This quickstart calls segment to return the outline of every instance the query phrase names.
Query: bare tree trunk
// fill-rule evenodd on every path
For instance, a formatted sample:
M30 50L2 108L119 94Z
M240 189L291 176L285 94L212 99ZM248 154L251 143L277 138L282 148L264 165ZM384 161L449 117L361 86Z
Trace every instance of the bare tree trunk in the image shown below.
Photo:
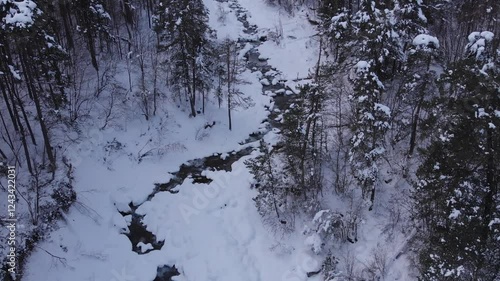
M131 71L130 56L131 55L130 51L129 51L126 56L127 69L129 85L129 91L132 92L133 90L131 75Z
M71 16L68 13L68 5L65 0L59 0L59 9L63 23L64 28L65 32L65 36L67 44L68 49L73 49L74 45L71 28L70 25L70 19L67 19Z
M15 98L16 98L19 105L20 110L21 108L21 113L23 114L23 118L24 120L31 138L32 143L36 146L37 144L36 140L27 115L26 111L20 98L17 92L15 94ZM14 93L12 96L12 100L14 97ZM20 120L19 121L20 123Z
M146 11L147 9L148 24L148 26L151 30L152 26L151 17L151 12L153 8L154 5L151 2L151 0L146 0L146 4L147 6Z
M95 49L95 47L94 38L93 38L91 33L89 32L87 32L87 46L91 57L91 61L94 68L97 72L98 74L99 72L99 68L97 60L97 55ZM98 76L99 78L99 75Z
M34 89L34 85L32 79L38 79L25 62L26 57L21 55L21 61L24 66L24 74L26 81L26 85L28 90L31 94L34 101L38 119L44 140L45 150L51 166L50 169L51 171L55 171L56 167L56 162L51 145L50 144L50 140L48 130L46 126L42 111L41 104L36 89Z
M131 7L130 0L123 0L122 3L123 11L123 15L126 23L129 25L133 26L134 22L133 17L133 13Z
M196 111L195 107L196 97L196 63L194 59L193 58L192 73L192 91L189 97L190 103L191 113L193 117L196 117Z
M219 73L218 82L217 94L218 104L219 109L221 108L222 100L222 73Z
M157 87L158 67L158 54L156 51L151 53L151 60L153 71L153 116L157 115L156 114L157 106L157 95L158 95L157 91Z
M412 117L411 133L410 138L410 145L408 154L411 156L413 155L416 144L416 139L418 124L421 108L423 101L423 95L424 97L423 93L422 96L417 105L415 112Z
M14 144L11 137L9 132L9 128L8 128L2 113L0 110L0 118L4 127L8 140L4 139L6 138L2 136L3 140L8 143L8 145L13 153L16 159L16 161L20 166L21 164L21 163L19 159L18 154L15 149ZM6 155L5 158L7 158Z
M14 104L12 104L12 108L9 100L4 85L0 84L3 87L0 87L2 89L2 93L9 113L9 115L13 124L14 128L14 129L17 133L19 130L18 126L17 121L14 117L14 113L15 109Z
M323 42L323 38L321 35L320 37L319 52L318 59L316 67L315 78L316 82L317 80L318 82L320 69L321 63L322 48Z
M5 153L4 153L2 149L0 149L0 156L4 158L5 159L7 159L7 157Z
M206 99L205 94L205 90L202 90L202 113L205 114L205 97Z
M44 140L45 147L47 155L48 158L51 165L51 171L55 171L56 167L56 161L50 142L49 134L43 116L39 99L37 95L38 94L34 94L34 101L40 125L40 126Z
M371 204L370 202L369 212L370 211L374 210L373 209L375 196L375 183L372 184L370 199Z
M17 120L18 118L18 123L20 131L19 133L21 137L21 140L23 147L26 159L27 166L30 173L31 174L33 174L33 171L31 158L25 135L25 132L24 127L20 121L19 118L20 117L16 114ZM12 151L15 153L16 153L14 150Z
M231 97L232 92L233 72L231 68L231 42L227 42L226 52L227 58L226 62L227 66L227 98L228 114L229 130L232 130L231 106L231 101L232 95Z
M227 96L228 98L227 97L228 107L228 116L229 128L230 132L232 129L232 125L231 108L231 96L230 91Z
M189 102L191 111L191 115L192 117L196 117L195 103L196 93L195 83L196 79L196 62L194 58L193 58L191 62L188 59L187 55L185 51L182 52L182 57L184 64L184 69L185 75L184 79L188 80L185 84L186 89L186 93L188 97ZM189 66L188 68L189 63L192 63L192 70L191 68L192 74L192 79L190 82L189 79ZM182 49L184 48L184 44L182 42L182 38L180 48Z

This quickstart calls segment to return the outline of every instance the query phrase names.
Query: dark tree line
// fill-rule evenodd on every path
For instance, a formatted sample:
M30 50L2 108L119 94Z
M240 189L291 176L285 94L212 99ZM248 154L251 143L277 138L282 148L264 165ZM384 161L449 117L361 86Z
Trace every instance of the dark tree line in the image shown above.
M324 130L315 130L327 136L320 153L308 153L302 144L313 145L307 140L310 133L307 123L312 120L310 112L314 107L303 93L317 88L305 88L295 104L284 115L284 126L280 144L273 148L263 146L262 155L250 163L260 194L255 200L262 215L276 213L275 218L282 220L286 206L293 206L302 211L315 204L305 203L318 186L308 181L308 177L324 170L308 166L310 159L316 159L332 167L333 179L323 176L313 182L332 182L333 186L323 185L322 191L344 192L348 189L360 190L371 211L377 202L376 189L387 188L380 170L387 166L412 186L413 219L418 232L419 250L418 263L422 280L498 280L500 276L499 236L500 232L500 157L499 153L500 127L500 23L500 2L488 0L481 1L397 0L378 1L362 0L322 0L318 1L269 1L275 5L281 5L287 10L294 9L290 3L308 5L316 10L318 30L321 36L321 62L315 72L315 81L324 94L316 112L322 117ZM331 216L336 219L330 223L339 225L339 216ZM390 162L401 158L403 165ZM274 160L284 164L273 166Z
M26 166L31 174L35 173L34 166L41 165L51 173L57 169L58 150L52 142L51 128L61 125L77 126L79 119L89 115L82 107L96 102L102 92L109 88L110 78L113 74L112 61L126 60L128 67L129 91L133 91L134 82L131 73L133 65L139 65L141 77L139 98L142 110L147 119L156 113L161 85L166 83L180 99L188 101L191 117L204 112L206 97L216 88L220 89L219 98L226 95L231 120L231 110L241 95L236 89L239 63L236 54L239 48L233 43L224 43L216 40L214 31L208 27L208 12L201 1L188 0L184 1L127 0L117 1L97 0L21 1L10 0L1 2L0 13L2 20L0 32L0 84L2 99L2 140L6 143L0 147L1 157L9 159L13 157L18 165ZM154 29L157 38L156 43L149 41L148 35L142 35L145 23ZM85 67L89 63L94 72ZM90 90L84 91L85 82ZM220 60L225 53L227 60ZM111 107L106 115L111 115Z

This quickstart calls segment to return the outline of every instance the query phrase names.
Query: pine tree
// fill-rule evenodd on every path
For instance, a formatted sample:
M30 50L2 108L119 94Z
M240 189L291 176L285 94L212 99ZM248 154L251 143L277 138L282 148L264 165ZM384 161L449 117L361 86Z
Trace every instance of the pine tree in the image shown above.
M406 53L407 57L400 80L401 85L396 93L397 100L396 109L394 113L395 118L394 122L396 133L392 141L396 143L409 136L409 143L407 155L412 156L417 146L417 138L420 133L424 135L432 128L421 127L425 111L431 110L429 102L436 93L437 89L436 81L437 79L437 73L431 67L436 60L439 44L437 38L424 34L420 34L414 38L411 46Z
M419 216L426 227L425 244L420 256L423 277L427 280L495 280L500 278L499 240L500 206L499 188L500 180L500 106L499 86L500 76L499 57L500 49L493 49L493 34L489 32L475 32L470 35L465 58L451 65L441 77L441 97L435 101L442 112L440 125L429 147L424 150L424 161L418 170L415 197Z
M390 116L390 109L386 106L380 103L381 97L384 87L372 69L371 65L365 61L359 61L355 68L356 76L354 82L354 89L349 98L351 102L353 110L353 121L349 127L352 134L350 154L350 162L353 168L355 177L361 188L364 199L370 197L371 204L370 209L372 209L375 197L375 191L379 174L379 162L385 150L385 135L390 126L389 120Z
M322 18L321 31L327 38L327 44L331 49L335 58L338 63L350 63L362 60L370 62L372 69L382 81L389 79L397 72L400 63L404 60L403 51L403 46L396 28L397 17L395 14L393 1L382 1L362 0L355 11L350 4L333 2L331 3L327 2L323 4L321 11Z
M98 53L96 49L96 44L99 39L106 41L110 40L112 37L109 29L109 23L111 19L110 15L106 12L104 4L101 0L73 0L72 4L78 24L77 29L84 37L91 59L92 64L96 71L99 71L99 66L97 58Z
M330 20L340 12L346 9L351 9L348 5L348 1L342 0L322 0L324 1L319 1L318 8L318 15L322 21L322 22L326 22Z
M196 94L200 91L199 87L203 69L199 64L201 55L209 42L208 12L201 0L161 0L158 6L154 21L154 28L158 35L159 45L159 49L167 53L168 57L168 62L171 66L170 83L173 87L179 91L184 91L189 100L191 112L191 116L195 117L197 113L196 108Z
M351 55L350 51L355 44L354 35L354 27L352 23L352 18L351 11L344 8L340 10L331 9L328 5L321 10L320 16L322 20L319 28L322 36L326 36L326 43L327 51L333 55L335 61L340 64L347 60Z
M401 43L399 39L399 35L396 31L394 26L395 16L391 6L393 5L392 1L386 1L391 4L376 1L366 0L360 4L360 8L353 17L353 22L356 26L355 38L358 42L359 48L359 53L357 58L370 62L372 69L379 78L383 81L390 79L396 73L398 64L403 60Z
M318 85L306 84L300 87L299 95L294 99L294 103L287 109L283 116L282 141L284 145L283 150L286 159L284 171L292 177L294 183L291 188L292 192L295 196L305 198L314 197L322 190L322 171L321 167L323 151L324 131L321 116L325 99L325 92Z
M2 25L0 29L0 54L3 58L0 64L0 83L5 104L9 112L14 129L20 133L27 165L30 172L35 172L32 168L35 161L31 155L27 139L31 138L31 142L35 147L38 143L31 124L30 115L24 104L28 102L33 102L38 124L43 137L44 153L49 161L49 171L56 171L56 158L51 143L48 123L64 105L66 101L65 85L67 80L61 69L61 63L67 59L67 55L63 48L58 44L53 36L54 32L52 23L54 19L43 13L41 8L47 8L31 2L6 1L1 7ZM27 92L27 100L23 92Z
M253 185L257 190L258 194L254 199L258 211L263 218L265 222L275 228L280 228L285 227L293 221L293 199L290 203L289 197L290 193L290 184L291 178L284 173L281 167L281 161L283 161L280 154L272 147L267 144L264 140L261 140L259 147L260 155L245 162L246 165L250 170L254 177L255 181Z
M428 8L433 4L434 0L424 2L419 0L399 0L394 10L395 20L396 18L395 28L397 31L405 46L404 50L411 46L411 41L419 34L428 33L428 24L433 20Z

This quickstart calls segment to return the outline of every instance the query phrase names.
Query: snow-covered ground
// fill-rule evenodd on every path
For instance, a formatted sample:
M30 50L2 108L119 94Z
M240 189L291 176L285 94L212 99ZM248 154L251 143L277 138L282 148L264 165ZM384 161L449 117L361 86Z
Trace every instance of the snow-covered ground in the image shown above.
M249 22L258 25L259 31L263 34L270 35L267 41L262 44L259 48L262 57L269 58L268 62L275 67L279 69L284 79L289 79L304 78L308 76L311 70L313 70L317 63L319 50L318 46L319 37L316 36L317 32L314 26L307 21L306 11L297 11L294 16L291 16L283 10L267 5L265 1L261 0L239 0L238 2L249 11ZM271 37L276 35L281 37L274 42Z
M318 270L321 265L321 257L314 254L305 244L300 223L296 232L286 236L276 235L264 226L252 200L256 193L250 187L252 176L244 165L245 160L254 156L256 152L237 161L232 166L232 171L205 171L204 175L214 181L208 184L193 183L189 178L175 188L179 193L159 192L150 200L143 203L154 188L154 184L167 182L180 165L188 160L241 149L240 143L251 133L262 129L261 121L267 117L266 107L272 106L270 97L263 95L258 73L247 71L242 75L249 83L240 86L242 91L253 99L255 106L237 110L233 115L233 131L227 129L227 113L224 108L218 109L216 103L208 103L207 114L193 118L173 105L161 115L148 122L141 120L124 120L123 125L103 130L91 129L87 140L66 152L76 164L75 189L78 194L78 201L47 240L39 243L28 261L23 279L27 281L53 280L152 281L156 276L158 267L175 264L181 274L172 279L195 281L205 280L232 281L321 280L321 274L308 278L306 273ZM298 12L292 17L275 8L267 6L263 0L239 0L240 5L248 10L248 22L257 25L259 34L282 33L279 43L269 39L259 47L259 51L280 73L282 79L306 78L316 64L318 51L314 27L308 23L304 12ZM387 242L382 230L387 222L387 212L381 207L364 219L370 224L360 224L358 243L341 246L338 251L352 252L356 264L368 263L375 251L384 245L391 256L404 241L399 237ZM143 254L134 253L129 238L122 233L131 219L119 213L128 211L128 202L140 205L136 213L142 215L148 230L164 241L163 248ZM210 25L217 30L219 39L245 37L243 27L227 3L220 3L214 0L204 0L210 11ZM404 269L406 260L400 258L390 266L386 280L410 280ZM204 125L213 121L217 124L210 129L204 129ZM226 18L223 24L218 18L222 12ZM118 144L122 147L115 149L108 144ZM331 204L336 204L335 198L330 198Z

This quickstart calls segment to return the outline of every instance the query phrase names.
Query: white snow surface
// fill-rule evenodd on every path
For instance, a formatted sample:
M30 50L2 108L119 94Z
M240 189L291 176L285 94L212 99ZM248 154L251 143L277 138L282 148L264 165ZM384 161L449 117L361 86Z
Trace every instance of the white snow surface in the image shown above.
M230 39L231 40L236 40L243 35L242 29L243 29L242 23L238 21L236 16L236 12L229 7L230 2L226 2L208 1L208 0L203 2L209 11L209 24L217 33L217 38L220 40Z
M240 5L249 11L249 15L248 19L249 23L258 25L260 34L269 36L268 40L261 45L258 49L260 53L263 57L269 58L268 63L274 66L282 72L283 78L288 79L304 78L309 76L310 71L313 71L316 66L318 58L319 41L319 37L315 36L317 32L313 26L307 22L306 11L297 11L293 17L278 8L267 5L265 0L239 0ZM280 38L275 41L269 39L276 34L281 34Z

